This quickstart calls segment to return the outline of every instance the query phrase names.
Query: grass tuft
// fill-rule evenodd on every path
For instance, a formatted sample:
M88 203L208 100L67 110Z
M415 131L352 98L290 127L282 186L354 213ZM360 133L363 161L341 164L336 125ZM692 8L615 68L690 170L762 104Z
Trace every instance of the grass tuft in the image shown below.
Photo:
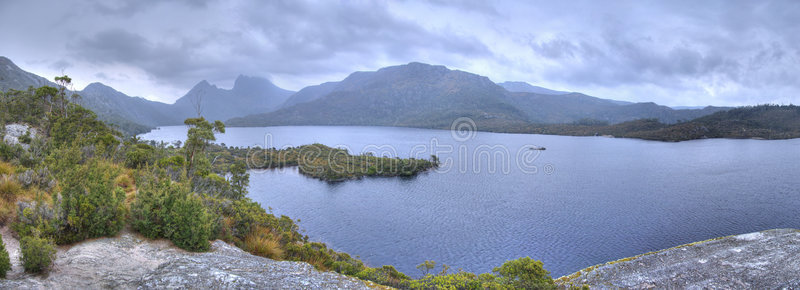
M282 249L278 238L272 235L269 229L262 227L258 227L245 238L244 241L244 246L245 250L255 255L266 257L272 259L281 259L284 253Z

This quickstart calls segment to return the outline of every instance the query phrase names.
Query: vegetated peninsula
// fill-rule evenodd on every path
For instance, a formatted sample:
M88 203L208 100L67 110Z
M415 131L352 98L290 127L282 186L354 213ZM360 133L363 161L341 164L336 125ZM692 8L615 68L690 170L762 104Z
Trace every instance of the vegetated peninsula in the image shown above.
M246 162L250 169L270 169L297 166L301 174L314 178L326 181L340 181L365 177L411 177L439 166L439 159L433 154L430 159L378 157L368 153L357 155L351 155L346 149L334 148L319 143L295 147L279 149L272 148L264 149L259 147L253 148L226 148L212 144L208 150L210 154L215 154L218 162L223 166L239 162Z

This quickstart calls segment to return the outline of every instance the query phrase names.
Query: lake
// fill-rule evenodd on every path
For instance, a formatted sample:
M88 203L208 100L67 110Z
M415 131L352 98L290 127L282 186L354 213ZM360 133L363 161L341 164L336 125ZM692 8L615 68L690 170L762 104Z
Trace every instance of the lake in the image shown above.
M331 184L302 176L294 169L251 171L250 197L275 213L302 220L298 224L311 240L324 242L334 249L358 256L371 267L389 264L410 275L419 276L416 265L427 259L477 273L489 272L507 260L527 256L541 260L554 278L600 263L710 238L776 228L800 228L800 139L774 141L714 139L672 143L597 137L576 137L379 127L286 126L255 128L227 128L227 133L219 135L217 142L232 146L284 147L316 143L347 148L354 153L368 151L379 156L428 158L433 152L443 161L440 169L410 178L370 178ZM185 140L185 126L171 126L140 135L143 139L164 141ZM544 146L546 150L530 150L535 146Z

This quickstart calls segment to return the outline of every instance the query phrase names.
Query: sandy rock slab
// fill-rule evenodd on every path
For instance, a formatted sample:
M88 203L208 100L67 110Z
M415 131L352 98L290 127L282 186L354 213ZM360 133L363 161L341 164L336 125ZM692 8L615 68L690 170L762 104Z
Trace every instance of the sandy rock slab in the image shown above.
M562 285L588 285L592 288L607 289L628 288L633 289L664 288L673 289L800 289L800 231L793 229L777 229L760 232L725 237L689 244L591 267L561 278L557 282Z
M117 237L90 240L68 247L60 247L53 267L47 274L35 275L23 273L18 260L18 247L8 247L14 267L6 280L0 280L0 289L98 289L103 288L126 289L170 289L179 288L202 289L369 289L363 281L331 272L319 272L309 264L300 262L277 261L252 255L221 241L213 241L211 251L204 253L192 253L176 248L164 240L149 240L126 230ZM16 240L3 236L7 246Z

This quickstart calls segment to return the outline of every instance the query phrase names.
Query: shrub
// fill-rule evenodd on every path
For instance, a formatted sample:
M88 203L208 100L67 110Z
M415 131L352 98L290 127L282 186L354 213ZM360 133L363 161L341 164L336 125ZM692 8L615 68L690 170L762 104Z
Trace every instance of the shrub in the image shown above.
M131 168L141 168L151 163L155 155L155 150L152 146L145 144L137 144L132 150L126 153L125 166Z
M500 282L515 288L536 289L547 289L554 288L554 284L553 280L549 275L549 271L545 270L541 261L531 259L530 257L525 257L514 260L507 261L502 265L493 269L493 272L498 273Z
M121 188L115 186L114 179L119 175L121 170L116 166L106 162L92 159L85 164L75 166L65 171L61 178L62 192L63 197L59 204L61 214L59 217L61 222L56 241L61 244L75 242L95 237L116 235L124 226L126 209L124 204L125 194Z
M55 258L56 251L53 243L51 240L34 235L32 236L23 236L20 241L21 253L22 253L21 258L25 271L33 273L40 273L46 270Z
M173 205L167 224L168 229L167 236L175 245L183 249L196 252L201 251L206 251L210 248L209 239L211 236L211 226L208 214L200 199L194 196L188 195L182 198L178 198Z
M206 251L210 245L208 241L211 236L211 220L201 200L197 197L189 194L188 188L179 183L174 183L166 179L149 184L140 190L131 208L131 221L133 228L148 238L168 238L178 247L192 251Z
M0 278L6 278L6 273L11 269L11 265L8 251L5 248L4 242L2 241L2 237L0 234Z
M410 278L404 274L398 271L393 266L385 265L380 268L366 268L354 276L360 279L373 281L380 284L400 288L408 288L408 283L410 282Z

